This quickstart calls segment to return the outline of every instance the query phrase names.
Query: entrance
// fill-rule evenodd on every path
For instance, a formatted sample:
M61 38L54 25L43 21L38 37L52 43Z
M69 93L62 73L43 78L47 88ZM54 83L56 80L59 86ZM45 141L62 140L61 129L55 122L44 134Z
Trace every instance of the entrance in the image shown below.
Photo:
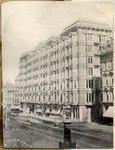
M32 104L29 104L29 113L32 113L30 112L34 113L34 104L30 103Z

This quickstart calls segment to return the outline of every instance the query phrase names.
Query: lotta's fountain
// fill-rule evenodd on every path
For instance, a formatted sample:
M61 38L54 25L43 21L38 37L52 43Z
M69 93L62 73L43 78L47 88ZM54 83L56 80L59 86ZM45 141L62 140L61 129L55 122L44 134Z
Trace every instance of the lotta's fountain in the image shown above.
M74 141L72 141L71 136L71 125L72 121L71 121L70 117L71 116L67 117L63 120L64 128L64 132L63 143L61 140L59 143L59 148L76 148L76 142Z

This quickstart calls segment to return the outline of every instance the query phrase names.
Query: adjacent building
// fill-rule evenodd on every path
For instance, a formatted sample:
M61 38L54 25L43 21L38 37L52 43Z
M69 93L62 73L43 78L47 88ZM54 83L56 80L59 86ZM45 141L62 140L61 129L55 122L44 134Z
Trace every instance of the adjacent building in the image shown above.
M83 21L78 21L63 30L59 37L52 37L46 41L40 44L32 51L26 53L21 56L19 62L19 74L16 79L16 86L18 90L18 94L20 105L24 111L31 113L32 111L34 114L37 107L40 114L44 115L48 113L52 113L57 114L64 115L64 109L67 107L70 111L70 115L71 119L78 121L82 121L86 120L90 122L91 120L91 113L92 105L96 104L97 98L97 90L99 94L101 89L97 89L96 85L101 79L101 74L105 73L108 75L105 77L112 76L113 71L106 72L100 67L103 66L102 61L104 56L100 55L107 42L111 36L111 29L107 25L103 24L89 22ZM103 101L109 102L107 95L105 100L105 94L103 91ZM104 84L105 82L104 80L103 86L103 90L105 90ZM111 77L111 83L113 82ZM100 56L101 58L101 64L100 61ZM111 101L113 100L111 97Z
M114 98L113 87L114 81L113 66L113 40L111 36L110 38L107 42L105 46L102 47L102 50L100 54L101 71L102 79L102 103L105 109L104 113L103 111L103 116L106 117L113 118L113 106Z
M9 107L9 108L13 105L19 105L19 101L17 101L16 96L16 90L15 85L12 84L7 82L8 83L4 83L3 86L3 101L4 99L3 104L4 108Z

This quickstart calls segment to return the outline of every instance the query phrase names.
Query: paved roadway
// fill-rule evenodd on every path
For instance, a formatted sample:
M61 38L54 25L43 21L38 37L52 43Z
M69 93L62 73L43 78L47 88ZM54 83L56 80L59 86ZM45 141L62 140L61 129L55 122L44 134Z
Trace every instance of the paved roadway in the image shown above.
M4 142L4 146L7 148L58 148L58 143L59 141L63 141L63 126L55 128L53 125L54 124L43 124L39 123L35 124L35 123L28 124L18 123L14 120L12 119L7 130L4 130L4 138L5 138ZM99 129L91 127L91 123L88 129L88 125L89 124L85 125L82 124L76 127L75 122L73 126L72 124L72 140L77 142L76 147L77 148L96 148L100 149L105 148L112 148L113 146L112 139L113 133L112 135L112 130L108 131L108 130Z

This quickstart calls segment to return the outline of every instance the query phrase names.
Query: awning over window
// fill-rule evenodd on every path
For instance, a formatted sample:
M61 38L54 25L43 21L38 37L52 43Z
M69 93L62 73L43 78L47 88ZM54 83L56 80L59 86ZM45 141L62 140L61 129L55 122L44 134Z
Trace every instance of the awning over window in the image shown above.
M41 110L43 109L39 109L35 111L38 112L38 113L43 111Z
M57 111L53 109L51 112L51 114L58 114L56 115L60 114L60 110Z
M18 109L20 109L20 105L12 105L11 108L11 110Z
M103 117L113 118L113 114L114 110L113 106L109 106L109 107L105 113L104 112Z
M50 113L50 112L49 108L48 108L45 113Z

